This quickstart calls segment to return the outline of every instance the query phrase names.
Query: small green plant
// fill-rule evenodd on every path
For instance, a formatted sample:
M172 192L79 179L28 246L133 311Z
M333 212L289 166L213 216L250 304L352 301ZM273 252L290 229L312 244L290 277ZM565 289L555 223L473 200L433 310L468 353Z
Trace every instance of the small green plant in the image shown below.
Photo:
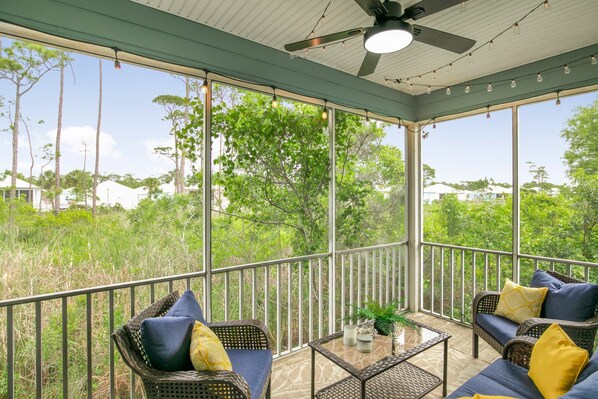
M356 322L363 319L374 321L374 327L379 334L388 335L393 332L395 324L400 324L404 326L412 325L412 323L406 316L407 311L401 311L399 310L397 301L393 301L387 304L383 305L373 300L369 300L364 302L362 307L356 306L353 312L344 319L347 321L351 321Z

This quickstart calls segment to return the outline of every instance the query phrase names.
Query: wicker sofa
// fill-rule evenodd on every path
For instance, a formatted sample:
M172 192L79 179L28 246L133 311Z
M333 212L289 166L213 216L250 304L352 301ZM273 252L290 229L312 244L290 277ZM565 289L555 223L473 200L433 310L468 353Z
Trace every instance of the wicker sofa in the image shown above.
M222 399L270 398L271 357L269 333L266 327L258 320L246 320L212 323L207 324L218 337L229 354L233 367L233 371L161 371L152 367L142 344L140 331L142 321L147 318L164 316L179 298L178 292L173 292L153 304L130 320L123 326L113 333L112 337L123 360L142 380L147 399L157 398L164 399L175 398ZM238 353L247 354L247 350L254 350L256 357L243 363L235 360L235 355L239 360Z
M475 394L491 395L533 399L543 399L542 395L528 376L529 367L533 346L538 339L526 336L511 339L505 346L502 355L502 359L498 359L478 374L467 381L447 397L447 399L455 399L465 397L471 397ZM598 397L598 351L593 356L569 392L560 399L590 399Z
M541 318L531 318L518 325L506 319L492 315L497 308L500 292L482 291L476 295L473 301L473 326L472 354L474 358L478 358L478 337L480 337L498 352L502 353L506 342L516 336L529 336L537 338L553 323L558 323L578 346L587 350L592 355L594 348L594 342L598 326L598 307L594 312L594 316L582 322L557 319ZM547 271L548 274L565 283L583 283L583 281L552 271Z

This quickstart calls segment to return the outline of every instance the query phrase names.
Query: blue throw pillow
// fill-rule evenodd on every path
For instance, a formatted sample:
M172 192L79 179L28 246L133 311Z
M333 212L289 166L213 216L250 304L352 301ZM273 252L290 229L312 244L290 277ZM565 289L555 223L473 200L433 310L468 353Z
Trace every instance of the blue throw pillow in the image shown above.
M578 384L593 374L597 374L598 376L598 351L594 353L594 354L590 359L587 365L586 366L579 375L577 381Z
M193 326L196 321L189 317L165 317L147 318L141 324L140 333L143 347L147 355L152 366L157 369L167 371L177 371L192 370L193 368L190 358L190 346Z
M179 299L169 310L164 316L181 317L189 317L195 320L199 321L203 324L207 324L203 316L201 308L192 291L187 289Z
M535 271L530 286L536 288L543 287L547 287L549 290L543 305L543 317L554 319L577 321L584 321L594 316L598 302L598 285L587 283L564 283L556 278L541 270Z
M565 395L561 396L561 399L583 399L598 398L598 374L596 371L584 380L580 382L575 383L573 386Z

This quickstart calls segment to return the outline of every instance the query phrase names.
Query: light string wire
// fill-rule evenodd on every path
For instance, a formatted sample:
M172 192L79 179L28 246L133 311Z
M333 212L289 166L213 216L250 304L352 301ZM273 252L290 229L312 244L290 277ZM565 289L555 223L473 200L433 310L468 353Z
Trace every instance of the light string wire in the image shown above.
M321 22L325 22L325 17L326 13L332 2L333 1L329 1L326 6L322 14L318 19L314 26L310 32L306 37L305 40L306 40L313 37L315 34L315 32L320 23Z

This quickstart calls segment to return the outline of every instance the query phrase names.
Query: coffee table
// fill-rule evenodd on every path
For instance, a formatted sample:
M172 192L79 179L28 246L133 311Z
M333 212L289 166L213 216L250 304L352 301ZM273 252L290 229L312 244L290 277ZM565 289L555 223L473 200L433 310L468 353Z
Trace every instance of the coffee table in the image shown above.
M447 358L449 334L414 321L411 326L399 328L394 336L374 336L372 352L368 353L361 353L354 347L343 346L343 335L342 331L309 343L312 355L311 380L311 397L320 399L357 398L420 398L442 384L444 397L447 393ZM320 390L315 393L315 359L316 351L349 373L349 376ZM407 360L440 343L444 343L444 362L442 379L408 362Z

